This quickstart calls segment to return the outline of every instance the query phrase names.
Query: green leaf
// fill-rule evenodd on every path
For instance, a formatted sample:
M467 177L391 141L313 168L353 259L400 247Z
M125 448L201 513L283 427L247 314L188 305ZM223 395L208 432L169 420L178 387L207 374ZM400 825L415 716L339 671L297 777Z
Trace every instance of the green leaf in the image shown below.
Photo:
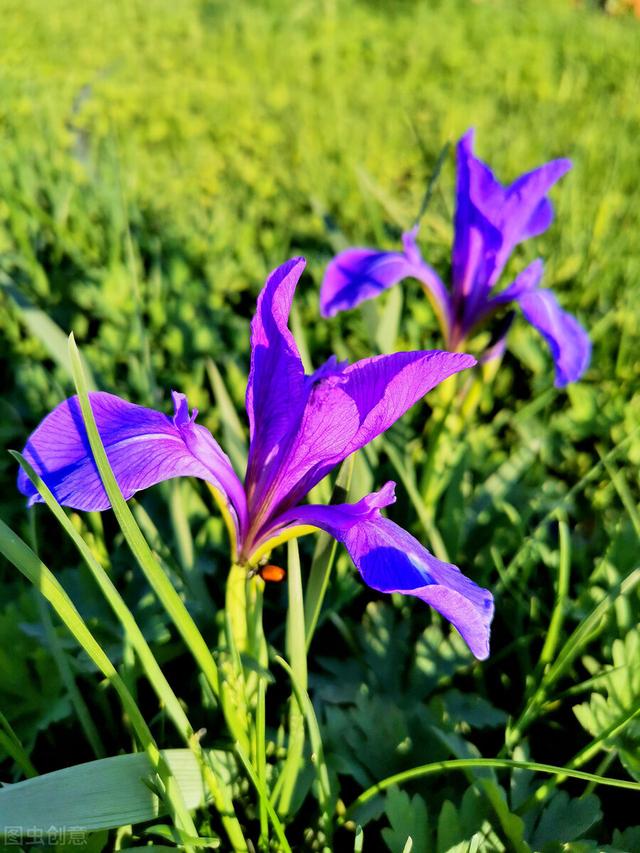
M62 769L11 785L0 788L0 827L23 826L39 831L61 832L70 829L90 831L115 828L126 825L144 822L166 814L163 804L144 780L150 777L149 759L143 752L102 759ZM183 796L186 807L192 810L204 804L204 790L199 763L189 749L170 749L162 752Z
M563 791L555 793L551 800L544 810L530 839L531 845L534 850L543 849L546 844L550 842L566 843L577 839L603 817L598 797L591 795L578 799L571 799L567 793Z
M614 847L618 848L622 851L632 851L635 853L640 850L640 826L626 828L622 831L615 829L613 835L612 842Z
M487 700L477 694L464 693L455 689L445 691L439 699L443 704L452 724L472 728L495 728L504 724L507 719L506 713L496 708Z
M490 818L490 808L486 800L475 787L467 788L458 809L448 800L444 802L438 819L437 832L436 853L476 853L484 848L480 844L486 844L488 849L494 849L493 845L501 850L501 843L492 826Z
M633 777L640 780L640 696L640 668L637 663L640 658L640 626L636 626L622 639L615 639L612 645L612 670L598 681L598 687L605 691L605 696L598 692L592 693L589 702L574 706L573 710L581 725L606 749L617 749L624 766Z
M431 849L431 835L427 807L422 798L417 794L412 797L397 787L389 788L385 802L385 813L391 826L381 830L384 841L391 853L402 853L409 838L411 839L413 853L428 853Z

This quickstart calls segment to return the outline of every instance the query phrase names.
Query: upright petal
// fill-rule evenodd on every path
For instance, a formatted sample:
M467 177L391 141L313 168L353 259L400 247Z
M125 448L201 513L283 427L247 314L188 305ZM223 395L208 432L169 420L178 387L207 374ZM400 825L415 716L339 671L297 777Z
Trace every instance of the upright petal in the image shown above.
M404 252L388 252L365 248L352 248L340 253L329 263L321 286L320 297L321 314L325 317L333 316L341 311L352 309L365 300L373 298L406 278L415 278L421 282L429 296L441 326L446 330L450 312L448 295L445 287L435 270L423 261L415 242L417 227L403 234Z
M366 583L378 591L388 593L396 592L417 597L436 609L456 627L475 656L482 660L488 658L490 629L494 608L492 595L462 574L457 567L436 559L411 535L393 522L380 516L380 508L394 502L393 483L387 483L380 492L369 495L354 505L320 506L301 506L288 511L279 521L285 524L307 524L319 527L344 544Z
M246 481L249 487L256 482L261 471L277 451L304 399L304 370L297 346L287 324L295 288L305 266L304 258L294 258L276 269L270 274L258 299L256 312L251 325L251 363L246 396L246 406L250 427L250 446Z
M189 416L185 395L174 394L175 417L128 402L114 395L103 392L93 392L88 396L109 461L125 499L130 498L135 492L174 477L191 476L207 480L227 498L237 528L246 523L246 508L242 486L228 459L207 429L194 423L196 412ZM106 510L110 505L93 458L78 399L74 396L60 403L41 423L31 435L24 450L24 455L61 504L86 511ZM24 472L19 471L18 487L29 499L30 505L42 500Z
M524 293L517 299L525 317L542 335L549 345L554 362L556 375L555 382L556 387L563 387L580 378L588 366L591 354L591 345L588 335L577 319L560 307L554 294L550 290L539 288Z
M270 495L270 510L282 509L282 505L290 506L297 502L334 467L349 455L364 446L387 429L429 391L446 378L476 363L474 358L465 354L436 351L417 351L375 356L348 366L334 364L332 369L324 368L309 379L309 392L300 421L294 425L287 449L270 475L272 486L265 486L262 493Z
M486 164L476 158L473 153L474 133L472 128L459 140L457 148L456 203L454 222L454 240L452 252L452 279L454 296L460 304L477 288L482 288L491 274L495 256L502 242L502 236L499 227L488 214L503 206L505 195L504 189Z
M551 224L553 217L553 208L546 196L553 185L570 170L572 165L569 159L559 159L550 162L527 173L520 177L507 189L505 204L499 214L499 226L503 236L503 242L496 259L496 266L490 284L495 284L515 246L524 240L542 233Z
M542 233L552 223L553 209L546 196L553 184L571 168L571 162L565 159L552 161L523 175L506 188L498 182L490 168L473 154L473 132L469 131L459 142L457 152L457 189L453 267L454 291L459 301L471 298L465 309L467 325L470 321L470 311L475 311L481 301L482 294L497 282L515 246L524 240Z

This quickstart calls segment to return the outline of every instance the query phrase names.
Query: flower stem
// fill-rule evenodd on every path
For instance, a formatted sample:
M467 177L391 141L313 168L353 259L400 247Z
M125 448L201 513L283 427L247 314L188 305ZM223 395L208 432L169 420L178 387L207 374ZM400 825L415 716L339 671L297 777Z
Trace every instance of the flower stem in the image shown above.
M296 540L291 540L288 545L288 612L286 638L287 655L289 659L294 677L301 691L307 691L307 669L304 609L299 554ZM278 807L279 815L289 814L302 761L305 741L304 720L304 711L292 689L289 718L289 738L287 754L282 772L282 785Z

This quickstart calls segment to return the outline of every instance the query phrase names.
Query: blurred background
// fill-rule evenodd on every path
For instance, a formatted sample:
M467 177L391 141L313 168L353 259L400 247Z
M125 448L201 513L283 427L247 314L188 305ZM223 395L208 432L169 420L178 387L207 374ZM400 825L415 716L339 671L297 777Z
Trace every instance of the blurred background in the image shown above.
M58 369L54 339L38 322L39 309L65 332L73 329L101 386L147 403L151 388L181 387L204 413L210 403L202 373L204 356L231 361L245 374L248 320L266 272L294 252L306 255L309 269L297 300L318 359L331 348L330 338L360 333L360 316L349 315L327 324L318 322L317 292L325 264L340 241L394 247L397 233L412 223L441 145L475 125L478 151L504 182L554 156L570 156L575 168L554 191L558 223L531 248L547 259L547 277L564 306L589 323L595 341L594 374L608 381L633 364L640 249L638 236L639 26L632 14L606 15L600 4L534 0L530 2L278 2L88 2L3 0L0 36L0 333L2 337L2 444L15 446L68 385L66 371ZM454 169L449 157L421 234L425 257L436 266L447 265L451 239ZM400 329L404 346L427 342L434 326L417 286L405 288L407 314ZM622 13L626 3L616 2L605 8ZM0 504L13 500L4 489Z

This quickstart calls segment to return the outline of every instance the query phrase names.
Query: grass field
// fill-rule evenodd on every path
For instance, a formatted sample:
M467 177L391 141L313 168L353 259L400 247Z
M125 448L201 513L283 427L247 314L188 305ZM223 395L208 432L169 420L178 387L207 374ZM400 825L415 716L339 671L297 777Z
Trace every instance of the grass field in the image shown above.
M311 731L287 808L277 811L291 848L436 853L472 851L640 851L639 595L640 331L640 23L632 16L609 17L595 7L556 0L454 2L224 2L2 0L0 15L0 518L33 547L59 580L126 685L161 749L184 746L150 687L131 640L47 507L26 512L9 449L20 449L43 416L74 389L65 335L72 331L97 387L168 413L170 388L181 389L220 442L246 442L244 406L251 316L267 272L295 254L309 263L296 297L293 327L304 356L316 367L333 353L352 361L377 352L438 347L438 328L418 284L410 282L365 307L324 322L317 305L325 264L348 244L394 248L415 217L441 149L474 125L479 153L505 182L554 157L571 157L574 169L551 191L557 218L547 232L517 249L510 272L539 255L546 259L545 283L588 330L594 346L591 367L582 381L558 392L548 351L531 327L516 318L500 370L480 391L476 410L447 413L445 397L435 391L356 458L350 500L395 479L399 500L388 514L496 596L490 660L475 663L458 634L421 602L376 594L362 584L341 545L308 659L308 688L324 745L320 761ZM10 782L140 747L138 734L98 667L9 560L0 569L0 780ZM72 524L116 585L175 691L227 788L245 836L258 849L285 849L237 753L219 706L166 611L139 570L112 513L69 514ZM229 559L225 527L203 483L179 479L142 493L130 504L153 553L224 668L224 605ZM263 779L273 797L298 725L288 674L271 656L244 673L267 687ZM448 154L422 225L423 255L444 274L448 271L454 198L454 158ZM91 851L177 843L168 830L123 820L124 829L98 830L83 843ZM288 599L286 583L265 586L264 621L268 648L292 661L285 629ZM396 773L455 758L469 764L402 780L346 812L363 791ZM195 831L233 849L219 806L195 811ZM481 766L480 758L542 764L596 775L581 780L534 768ZM314 559L315 536L299 540L304 586ZM326 769L329 798L314 777L317 764ZM280 548L279 563L295 560L295 549ZM49 849L77 849L66 835ZM72 795L59 794L60 822Z

